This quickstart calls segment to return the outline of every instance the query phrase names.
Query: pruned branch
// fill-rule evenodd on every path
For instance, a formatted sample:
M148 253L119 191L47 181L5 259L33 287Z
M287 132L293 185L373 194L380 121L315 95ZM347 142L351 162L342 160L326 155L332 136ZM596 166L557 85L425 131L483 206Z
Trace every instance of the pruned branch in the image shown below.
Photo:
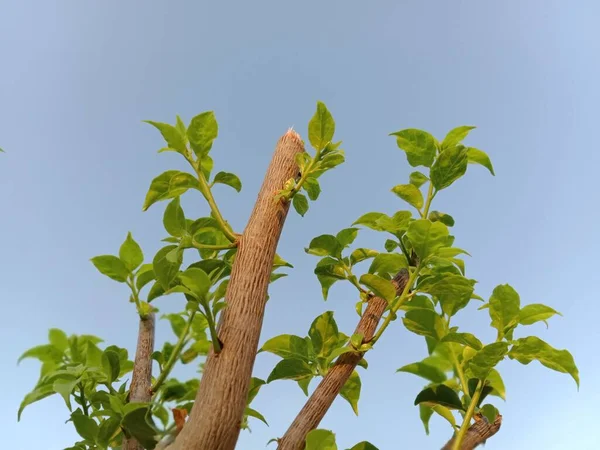
M152 395L151 387L152 369L152 360L151 356L154 350L155 332L155 314L151 313L143 317L140 317L139 326L138 339L130 389L129 398L130 403L143 402L150 402ZM122 450L143 450L143 447L133 438L123 438Z
M478 446L485 443L487 439L496 434L500 429L502 421L502 416L498 414L493 423L489 423L485 417L479 414L475 416L475 423L469 427L461 445L459 450L473 450ZM451 438L441 450L453 450L453 447L456 435Z
M300 450L304 449L306 435L311 431L316 429L360 361L364 354L359 352L349 352L341 355L333 366L321 381L293 422L278 443L278 450ZM382 316L387 306L386 300L376 296L371 297L354 333L363 333L363 342L367 342L372 339ZM403 291L409 278L409 272L403 268L393 280L398 295Z
M207 359L199 389L188 422L169 449L176 450L234 450L238 438L247 398L248 390L258 346L267 296L267 291L278 241L289 209L289 201L275 200L275 196L290 178L294 178L298 171L294 155L304 151L302 140L296 132L290 130L279 140L256 203L246 228L240 239L226 296L227 307L223 311L217 332L223 349L217 355L211 350Z

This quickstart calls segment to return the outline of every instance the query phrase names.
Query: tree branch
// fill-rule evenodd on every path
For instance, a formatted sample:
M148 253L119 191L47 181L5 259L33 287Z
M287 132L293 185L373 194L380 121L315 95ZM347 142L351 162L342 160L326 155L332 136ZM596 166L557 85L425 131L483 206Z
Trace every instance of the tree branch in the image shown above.
M154 350L155 330L155 314L151 313L144 317L140 317L139 326L138 339L130 389L129 398L129 403L144 402L150 402L152 395L151 387L152 367L152 360L151 356ZM143 450L143 448L134 438L123 438L122 450Z
M208 356L194 406L186 425L169 449L176 450L234 450L238 438L247 398L248 390L259 341L267 296L267 291L276 249L289 207L289 202L275 199L277 192L282 189L286 181L295 176L299 172L294 155L304 151L302 140L296 132L290 130L279 140L256 203L246 228L240 239L226 295L227 307L223 310L217 332L223 347L217 355L212 349Z
M317 428L321 421L362 358L365 353L350 352L341 355L333 366L321 381L315 390L284 435L278 442L278 450L304 450L306 434ZM386 300L379 297L371 297L354 333L363 333L363 342L367 342L373 338L381 317L387 306ZM392 281L395 286L398 295L403 291L409 278L408 270L402 269Z
M498 415L493 423L489 423L486 418L479 414L475 416L475 423L469 427L461 445L460 450L473 450L479 445L485 443L487 439L496 434L500 429L502 421L502 416ZM455 434L446 444L441 450L452 450L456 436Z

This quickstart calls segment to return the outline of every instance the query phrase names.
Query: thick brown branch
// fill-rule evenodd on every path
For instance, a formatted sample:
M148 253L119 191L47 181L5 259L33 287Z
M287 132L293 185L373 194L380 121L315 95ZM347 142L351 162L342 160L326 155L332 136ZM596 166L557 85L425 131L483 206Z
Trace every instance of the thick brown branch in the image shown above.
M223 346L222 351L216 355L212 350L207 359L198 393L188 421L170 449L177 450L234 450L238 438L262 326L269 281L277 245L289 208L289 202L275 199L275 195L282 189L286 181L296 176L298 169L295 159L296 154L304 151L303 144L299 135L290 129L279 141L248 224L240 240L226 296L227 305L222 314L217 334Z
M479 445L485 443L487 439L496 434L500 429L502 421L502 416L498 415L493 423L489 423L483 416L477 415L474 424L469 427L461 445L460 450L473 450ZM446 443L442 450L452 450L456 436L456 435Z
M151 392L152 360L151 356L154 350L155 330L155 314L151 313L145 317L140 318L139 325L138 339L129 396L129 401L133 403L140 402L150 402L152 394ZM126 439L124 437L122 448L124 450L143 450L143 448L134 438Z
M319 424L362 358L364 353L350 352L340 356L332 367L322 380L279 442L277 450L304 450L306 434L317 428ZM363 342L368 342L374 335L381 317L387 306L386 300L378 297L371 297L354 333L360 333L364 335ZM393 282L398 294L402 292L408 281L408 271L404 269L395 277Z

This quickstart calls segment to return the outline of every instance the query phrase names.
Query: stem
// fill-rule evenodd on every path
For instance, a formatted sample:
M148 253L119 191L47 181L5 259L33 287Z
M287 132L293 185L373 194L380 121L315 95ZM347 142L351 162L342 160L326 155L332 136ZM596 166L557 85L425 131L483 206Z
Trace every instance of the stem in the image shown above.
M132 296L139 313L140 305L139 292L133 282L133 275L131 275L129 280L125 281L130 288L132 292Z
M208 305L204 305L205 311L205 315L208 324L214 351L217 355L222 350L221 343L218 337L214 320L212 314Z
M196 163L191 157L185 157L195 170L200 186L200 190L208 203L215 219L218 223L226 237L232 242L237 242L238 237L223 217L218 207L206 178L203 173L201 167L201 162L199 159Z
M396 316L396 314L399 309L404 303L408 296L408 293L412 286L418 274L420 268L420 264L410 276L408 281L405 286L397 302L393 307L381 326L373 337L369 344L374 345L381 336L390 323Z
M430 206L433 199L437 193L437 190L435 193L433 190L433 186L432 182L430 182L428 191L427 195L427 199L424 208L423 212L421 215L422 218L426 219L428 215Z
M479 380L474 394L468 409L464 417L464 419L460 429L454 442L452 450L460 450L464 438L470 426L470 423L474 413L474 411L478 402L483 388L484 382L483 380Z
M288 199L291 199L301 189L303 184L310 174L315 164L318 160L320 155L321 150L317 149L315 155L312 159L308 167L304 171L301 176L299 180L291 191Z
M159 376L154 383L151 388L153 394L157 392L160 387L168 377L175 363L179 357L184 346L186 342L186 339L196 312L192 311L185 326L174 347L169 359L164 365Z
M80 395L80 399L84 415L87 416L89 415L88 404L87 406L86 398L85 396L83 383L79 383Z
M455 365L455 369L459 378L463 392L467 395L469 395L468 389L468 385L466 381L464 373L458 361L458 359L452 347L450 347L450 351L453 361Z

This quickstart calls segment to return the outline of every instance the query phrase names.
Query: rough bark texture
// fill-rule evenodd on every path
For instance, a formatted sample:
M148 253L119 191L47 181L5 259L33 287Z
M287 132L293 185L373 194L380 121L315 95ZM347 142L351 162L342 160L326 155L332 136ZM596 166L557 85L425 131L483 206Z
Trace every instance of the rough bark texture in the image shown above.
M155 314L151 313L145 318L140 318L139 325L138 339L130 389L129 400L131 403L140 402L150 402L152 397L151 388L152 366L152 360L151 356L154 350L155 332ZM143 448L134 438L128 439L124 438L122 448L124 450L143 450Z
M218 330L218 334L223 347L219 355L211 352L207 359L200 385L188 422L169 449L176 450L234 450L237 441L246 403L249 384L256 355L263 319L269 281L277 245L289 208L289 202L274 200L276 193L282 189L287 180L296 176L299 171L294 158L297 153L305 151L299 135L290 129L279 141L246 229L240 239L226 296L227 307L223 311Z
M502 421L502 416L498 415L493 423L489 423L483 416L479 415L475 419L475 423L468 429L460 448L462 450L473 450L479 445L485 443L487 439L496 434L500 429ZM453 437L441 450L452 450L456 436Z
M317 427L364 355L363 353L353 352L343 354L339 357L334 365L324 377L286 432L284 436L278 441L278 450L304 450L306 435ZM367 342L372 339L382 315L386 309L387 301L378 297L371 297L354 333L362 333L364 337L363 342ZM398 295L403 291L408 281L408 272L404 269L393 279Z

